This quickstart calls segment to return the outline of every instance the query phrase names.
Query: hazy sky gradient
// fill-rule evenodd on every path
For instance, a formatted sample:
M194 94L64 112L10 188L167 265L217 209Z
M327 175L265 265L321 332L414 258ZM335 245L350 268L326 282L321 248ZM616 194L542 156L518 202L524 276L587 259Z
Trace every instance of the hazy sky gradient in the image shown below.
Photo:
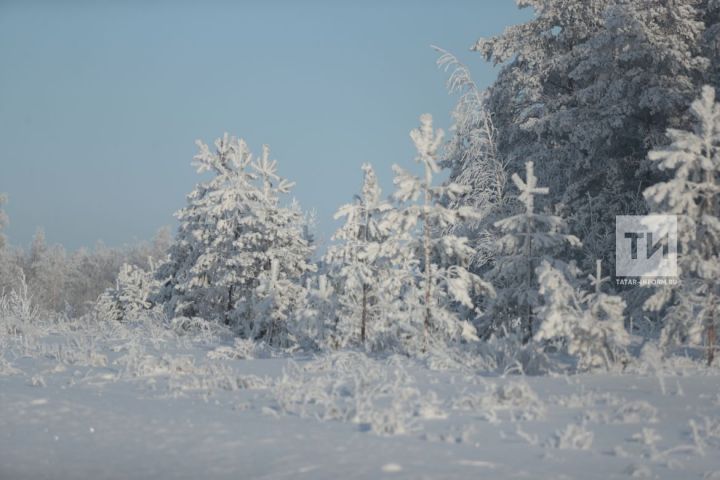
M435 67L436 53L429 48L432 43L453 51L469 65L479 85L487 86L497 73L469 48L477 38L501 32L505 26L523 21L531 12L518 10L512 0L452 1L332 2L328 1L202 2L0 2L0 192L9 193L9 240L16 245L27 245L37 227L44 227L49 242L60 243L71 249L101 240L112 246L149 238L161 225L176 225L172 214L185 204L185 196L199 179L190 164L198 137L209 143L226 131L246 139L253 151L257 152L267 142L283 176L298 182L294 194L305 208L318 211L321 236L329 237L335 227L331 214L360 188L362 162L374 163L386 194L390 192L392 162L412 168L414 153L408 134L423 111L433 113L437 125L448 128L455 99L445 92L446 75Z

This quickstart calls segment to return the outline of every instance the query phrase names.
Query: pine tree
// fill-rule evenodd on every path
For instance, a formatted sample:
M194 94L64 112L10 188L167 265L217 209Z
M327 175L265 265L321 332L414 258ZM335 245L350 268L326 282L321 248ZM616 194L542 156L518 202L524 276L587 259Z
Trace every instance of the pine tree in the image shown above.
M478 214L472 207L464 206L454 208L446 206L467 189L452 182L439 186L433 185L433 176L441 171L438 162L438 151L443 139L443 130L433 130L431 115L425 114L420 117L420 128L413 130L410 135L417 150L416 160L423 169L423 177L415 176L394 164L396 190L392 197L401 204L397 210L389 212L388 219L393 228L394 268L402 285L401 308L408 319L422 318L422 326L415 334L421 332L424 346L428 344L430 336L438 336L442 339L476 338L475 329L467 320L461 320L457 312L461 306L477 315L472 294L495 295L492 286L466 268L475 251L468 243L467 238L452 234L450 228L464 222L478 218Z
M497 37L479 40L473 48L494 64L504 64L498 77L489 90L488 106L497 130L497 147L500 157L507 161L509 170L519 170L524 162L532 160L539 169L540 181L551 188L549 200L568 221L569 231L583 239L583 249L572 254L589 270L596 258L602 258L611 266L614 252L614 220L616 215L645 214L647 206L638 192L662 178L646 159L648 150L663 144L665 129L682 125L687 106L709 64L700 51L703 30L701 2L695 0L662 2L655 0L530 0L520 2L519 6L534 8L534 18L523 24L511 27Z
M571 269L562 270L554 267L545 259L537 269L539 292L544 298L544 305L537 309L540 326L534 338L538 341L560 338L566 342L569 354L578 357L578 368L584 370L603 366L608 369L623 357L626 348L629 343L629 336L624 327L624 316L625 302L619 297L602 293L601 287L610 277L602 277L601 261L597 259L595 275L588 276L594 291L587 293L575 287L567 278L568 272L572 273Z
M720 275L720 103L716 103L714 89L709 86L704 86L701 97L692 103L691 112L695 120L695 127L693 131L671 129L667 132L672 144L666 148L653 150L649 154L649 158L657 163L659 169L672 171L674 176L669 181L656 184L643 192L654 211L678 215L678 240L680 252L678 263L680 286L663 286L647 301L646 307L657 311L669 302L661 342L667 346L684 341L699 342L701 330L705 331L708 364L713 362L720 305L720 288L717 280Z
M96 303L97 312L103 318L116 321L130 321L138 318L152 307L150 300L151 295L156 291L158 284L154 277L154 271L147 272L136 266L124 263L118 274L115 287L107 290L100 295Z
M344 339L356 337L356 331L361 344L365 345L368 335L368 328L377 327L377 322L382 313L378 308L381 285L377 280L387 274L386 243L390 232L384 218L392 208L391 204L381 198L381 192L374 170L370 164L363 164L364 179L361 194L356 196L354 202L342 206L335 215L336 219L345 218L345 223L331 239L337 243L330 246L324 259L331 267L331 277L338 293L339 336Z
M526 180L524 181L515 173L511 178L520 192L518 197L525 207L525 211L497 222L496 226L502 234L498 241L498 254L494 267L490 273L490 278L498 291L490 316L492 324L489 330L493 333L500 333L500 329L508 327L508 323L516 319L521 319L522 343L526 343L533 337L533 310L541 304L534 276L535 268L543 259L557 263L554 259L559 257L565 246L577 247L581 242L574 236L561 233L566 227L563 219L557 216L535 212L535 196L549 194L548 187L538 187L533 162L526 162Z
M703 13L703 19L705 23L705 30L703 36L703 55L710 60L710 64L705 76L705 81L716 89L720 89L720 2L716 0L704 0Z
M339 307L336 293L326 274L319 274L306 280L305 284L303 304L296 310L295 317L296 329L299 339L306 342L309 346L317 348L328 348L337 349L344 345L346 337L337 334L339 330L337 324Z
M166 303L170 314L177 316L196 316L230 325L246 338L263 338L277 334L277 318L270 324L258 315L267 311L268 286L287 281L294 285L302 284L303 276L315 268L310 261L311 247L303 236L301 211L296 207L285 207L279 204L280 196L289 192L293 184L277 176L277 162L269 160L269 150L265 145L261 157L254 159L246 143L227 135L215 142L216 152L211 152L208 146L198 141L199 152L193 159L199 173L211 171L215 177L199 184L188 196L188 205L177 214L180 226L168 260L158 271L158 278L166 282L158 299ZM294 289L285 289L276 295L294 295ZM274 259L277 264L274 280L271 273Z

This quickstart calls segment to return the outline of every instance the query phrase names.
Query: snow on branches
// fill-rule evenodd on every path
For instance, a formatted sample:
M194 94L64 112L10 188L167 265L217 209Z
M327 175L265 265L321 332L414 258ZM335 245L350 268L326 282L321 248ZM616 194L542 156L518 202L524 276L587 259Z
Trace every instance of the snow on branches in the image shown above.
M545 187L538 187L534 171L533 162L526 162L526 180L523 180L515 173L512 178L519 191L518 199L525 205L525 211L497 222L496 226L502 234L498 241L498 254L494 267L490 272L490 277L498 291L498 296L492 307L490 334L503 330L507 331L513 327L508 324L517 319L521 319L521 327L523 342L529 341L533 334L533 310L541 304L534 276L534 269L538 262L543 260L553 261L565 246L577 247L581 242L574 236L561 233L565 226L564 220L557 216L535 212L535 196L548 193L549 189Z
M411 281L403 288L402 307L409 320L422 320L422 326L413 326L414 338L423 338L426 345L430 336L456 340L476 338L475 329L465 320L460 320L462 309L474 315L479 314L473 301L474 295L494 296L494 290L492 286L466 268L475 251L468 243L467 238L453 234L450 228L478 217L478 212L470 206L447 206L468 188L451 182L439 186L433 185L433 176L441 171L438 161L438 149L442 142L443 131L433 129L431 115L425 114L420 117L421 126L410 133L417 151L416 161L422 166L423 177L416 176L394 164L396 190L392 197L400 204L397 209L388 213L388 220L393 228L396 270L407 272L405 278Z
M188 205L176 214L181 224L176 239L169 252L169 261L159 269L158 278L167 280L160 296L173 316L198 317L231 325L242 336L249 338L263 338L284 343L276 334L286 331L278 326L278 322L286 321L288 312L303 296L298 294L304 275L316 268L310 261L312 248L303 232L303 215L297 206L284 207L280 203L280 196L289 192L293 184L277 175L277 162L269 159L269 149L264 145L260 158L254 158L244 140L226 135L216 140L214 152L203 142L197 141L199 151L192 161L199 173L212 172L215 176L208 181L199 183L188 196ZM269 323L266 317L271 309L273 321Z
M545 259L537 269L539 292L544 298L544 305L537 309L540 326L534 337L537 341L557 339L563 340L567 346L568 353L578 358L578 368L583 370L601 367L608 369L623 357L630 339L624 327L624 316L625 302L619 297L602 293L601 286L609 277L602 278L601 261L597 260L595 276L589 275L590 284L595 288L590 292L585 292L577 288L567 279L565 271L554 267Z
M644 194L654 211L678 215L678 240L681 253L678 262L680 285L660 288L646 303L646 309L659 310L669 303L660 342L666 346L684 342L699 343L703 328L705 330L709 364L713 360L720 305L720 288L717 281L720 276L720 103L716 103L715 90L707 85L698 99L693 102L690 111L696 123L693 131L670 129L667 133L672 143L668 147L651 151L648 157L657 163L659 169L673 171L673 177L667 181L656 184L645 190Z

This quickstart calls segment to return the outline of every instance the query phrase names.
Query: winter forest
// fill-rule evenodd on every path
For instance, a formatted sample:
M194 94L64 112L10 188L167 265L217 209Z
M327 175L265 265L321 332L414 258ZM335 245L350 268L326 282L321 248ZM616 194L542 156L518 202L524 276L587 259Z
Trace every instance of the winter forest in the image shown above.
M40 229L28 246L13 245L0 235L0 478L339 478L720 478L720 114L720 2L716 0L518 0L531 19L471 45L473 61L497 66L497 78L484 89L455 53L434 45L438 72L456 103L446 132L417 104L417 123L406 127L414 158L378 158L354 167L357 187L336 210L337 229L323 246L317 240L317 215L294 199L294 179L283 176L283 162L268 145L251 145L236 131L197 141L195 156L175 162L197 171L197 183L175 213L176 224L133 246L70 250L48 242ZM646 251L638 236L619 235L616 216L676 218L676 273L644 282L641 275L625 275L617 244L632 238L633 257ZM14 198L0 195L0 230L14 220L1 209ZM381 189L381 178L393 179L391 192Z

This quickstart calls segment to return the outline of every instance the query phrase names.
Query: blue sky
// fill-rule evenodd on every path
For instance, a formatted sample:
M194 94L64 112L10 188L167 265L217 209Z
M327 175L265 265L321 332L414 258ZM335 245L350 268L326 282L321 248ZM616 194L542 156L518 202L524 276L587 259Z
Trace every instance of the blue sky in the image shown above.
M445 74L437 69L431 43L452 51L471 67L477 83L487 87L497 73L469 48L477 38L500 33L506 26L528 19L531 12L518 10L512 0L351 2L277 0L238 2L26 2L0 1L0 192L9 193L10 243L27 245L37 227L44 227L48 241L74 249L101 241L113 246L149 238L161 225L177 226L172 214L185 204L185 196L200 178L190 165L196 138L209 142L226 132L245 138L254 152L267 142L283 176L297 182L294 194L304 208L318 210L320 236L328 238L336 226L331 214L360 188L362 162L373 162L386 193L390 193L392 163L413 167L413 149L408 134L422 112L433 113L437 125L447 129L455 99L445 92Z

